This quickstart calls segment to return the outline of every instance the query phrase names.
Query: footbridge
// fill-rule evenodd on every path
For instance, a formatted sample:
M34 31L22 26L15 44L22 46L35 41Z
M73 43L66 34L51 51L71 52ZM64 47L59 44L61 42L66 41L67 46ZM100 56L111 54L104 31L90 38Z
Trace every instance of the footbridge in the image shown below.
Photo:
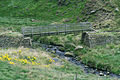
M36 35L45 36L48 35L46 36L54 35L58 35L62 33L68 34L77 32L86 31L92 31L93 30L92 25L92 23L88 22L79 22L81 23L76 23L62 24L55 24L43 26L30 26L22 28L22 32L24 36L31 36Z

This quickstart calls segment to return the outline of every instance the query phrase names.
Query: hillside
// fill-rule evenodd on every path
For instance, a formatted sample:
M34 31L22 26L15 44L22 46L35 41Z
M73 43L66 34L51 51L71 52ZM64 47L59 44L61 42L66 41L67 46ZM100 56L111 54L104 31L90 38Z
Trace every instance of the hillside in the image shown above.
M78 80L120 80L120 43L120 38L119 34L120 28L120 1L118 0L0 0L0 33L2 37L0 37L0 76L0 80L19 80L17 79L24 80L75 80L76 75ZM82 45L81 37L82 33L78 33L63 35L65 34L50 36L45 36L41 37L39 36L35 36L30 39L29 37L30 43L30 45L32 44L32 46L26 47L28 48L22 46L18 47L4 47L5 46L10 46L10 44L17 44L18 46L18 42L21 46L21 42L17 37L18 34L22 35L21 34L21 28L24 27L39 26L43 25L42 26L50 24L76 23L79 23L80 22L90 22L93 24L93 28L97 31L96 34L102 35L105 30L107 34L115 35L113 36L119 40L115 43L111 43L106 45L98 46L91 48L83 44ZM65 59L60 57L58 54L63 55L64 52L64 54ZM47 45L46 49L43 45ZM66 57L66 52L69 57ZM79 64L80 61L80 66L74 64ZM31 39L34 42L32 43L31 44ZM5 36L2 34L6 33ZM23 35L21 38L24 39ZM102 31L102 34L98 34L101 33ZM4 46L1 45L2 43ZM8 39L11 38L11 40Z
M119 20L120 22L119 18L120 10L119 12L120 4L119 6L120 2L117 0L65 0L65 2L62 1L61 4L57 1L55 0L23 0L25 1L17 0L7 0L5 1L1 0L0 3L0 24L3 25L3 23L8 22L8 20L12 22L13 19L21 19L18 21L27 26L27 22L32 23L34 23L31 25L39 25L38 23L46 24L57 23L71 23L84 22L88 21L89 22L93 22L93 27L97 29L105 28L106 29L107 27L107 30L116 30L114 29L118 26ZM24 17L24 22L26 22L26 23L22 23L23 19ZM14 24L15 23L11 24L14 25ZM3 20L5 21L2 21Z

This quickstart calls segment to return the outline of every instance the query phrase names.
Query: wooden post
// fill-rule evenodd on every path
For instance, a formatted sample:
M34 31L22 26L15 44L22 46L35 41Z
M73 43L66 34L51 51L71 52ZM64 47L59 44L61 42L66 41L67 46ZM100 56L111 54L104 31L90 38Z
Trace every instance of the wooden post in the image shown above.
M41 27L39 27L39 33L41 37Z
M59 76L59 80L63 80L61 79L62 77L62 73L60 73Z
M33 41L33 27L32 26L31 30L32 28L31 37Z
M58 34L59 36L59 24L57 27Z
M66 30L67 28L65 23L65 36L67 34Z
M25 36L24 32L24 28L22 28L22 33L24 38L25 37L24 34Z
M75 36L75 26L73 24L73 32Z
M49 24L48 26L48 37L50 32L49 29Z
M74 79L75 80L77 80L77 74L76 72Z

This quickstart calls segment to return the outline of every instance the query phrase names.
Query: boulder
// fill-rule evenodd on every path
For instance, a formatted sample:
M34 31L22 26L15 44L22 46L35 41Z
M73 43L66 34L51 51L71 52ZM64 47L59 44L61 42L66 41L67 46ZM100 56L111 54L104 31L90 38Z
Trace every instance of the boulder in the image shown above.
M100 76L104 76L104 73L102 72L99 73Z
M61 51L65 51L65 49L66 48L62 47L57 48Z
M75 50L79 50L83 49L83 46L76 46Z
M55 54L56 53L53 49L51 52L51 53Z
M67 52L66 51L65 56L71 57L74 57L74 54L69 52Z
M117 11L119 12L119 8L118 7L114 10Z

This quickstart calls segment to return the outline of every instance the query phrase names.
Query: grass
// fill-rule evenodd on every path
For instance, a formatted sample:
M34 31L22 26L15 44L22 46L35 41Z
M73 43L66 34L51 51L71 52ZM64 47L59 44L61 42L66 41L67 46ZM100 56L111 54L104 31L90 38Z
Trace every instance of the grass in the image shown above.
M66 6L59 6L57 5L57 1L39 0L38 1L34 0L23 0L25 1L17 0L8 0L4 1L0 0L0 30L2 27L4 32L4 28L7 28L8 30L17 31L21 32L21 28L26 26L30 27L31 26L36 26L60 23L74 23L82 21L88 21L93 22L96 20L94 19L99 20L96 16L95 14L86 15L81 12L83 11L87 11L88 13L90 9L85 9L85 4L91 2L91 0L85 0L81 2L77 2L77 0L71 0L72 3ZM59 79L61 74L62 74L62 80L73 80L74 77L77 71L78 75L78 79L81 80L116 80L116 78L112 78L108 76L106 77L101 77L97 75L91 74L86 74L81 68L81 67L76 66L64 60L59 59L60 61L56 63L59 64L62 60L64 67L61 67L61 65L57 65L52 63L49 63L48 61L49 57L52 58L49 53L46 52L41 49L37 49L17 48L12 48L8 49L2 49L0 50L3 55L7 53L13 57L17 55L12 54L12 52L20 50L22 50L22 58L27 56L36 56L37 58L37 62L41 63L42 64L40 65L32 65L24 64L20 64L16 61L15 64L9 64L9 61L0 62L0 75L0 79L3 80L14 80L18 79L27 80L57 80ZM102 46L91 49L84 47L84 49L80 51L75 51L75 48L80 45L81 47L81 34L77 35L69 34L71 35L66 35L43 37L39 38L34 36L34 40L37 40L44 43L62 45L61 49L64 50L69 51L73 51L77 57L78 59L82 60L85 64L101 69L110 71L114 73L119 74L120 63L119 56L120 58L119 51L119 44L117 45L113 44L105 46ZM101 31L111 31L119 30L119 20L120 22L119 16L120 12L115 10L116 7L120 8L119 1L120 0L106 0L106 2L105 1L97 0L97 3L94 4L100 4L96 6L98 8L102 6L103 6L103 8L107 10L111 10L115 16L114 15L114 19L112 19L104 21L100 27L104 24L106 25L108 24L112 24L113 26L108 28L104 27ZM42 65L46 65L50 64L50 67L48 68L41 66ZM105 5L106 3L111 1L112 2L108 4L110 5ZM115 6L115 8L111 8L111 4ZM95 8L91 8L92 11ZM85 17L89 17L88 19ZM78 20L81 19L83 20Z
M63 46L59 48L62 50L69 51L73 51L75 55L76 55L78 60L82 60L83 64L84 62L85 64L90 66L96 68L109 71L116 74L120 74L120 66L119 62L120 64L119 57L120 57L119 50L120 46L118 42L115 44L109 44L105 46L105 45L92 48L91 49L87 47L82 44L81 43L81 34L80 34L76 36L73 34L68 34L70 35L66 35L54 36L42 37L38 39L37 38L34 40L38 40L40 42L51 44L59 45ZM109 35L111 35L115 37L115 38L120 35L117 33L109 33ZM82 46L85 47L81 50L76 50L74 49L78 46Z
M59 6L57 5L57 1L56 1L40 0L36 2L35 0L23 0L25 1L17 0L18 1L14 0L9 1L11 0L7 1L9 0L6 1L0 1L0 6L1 4L0 10L1 10L0 12L0 16L9 17L9 16L14 17L25 17L23 18L27 17L26 18L30 17L34 19L37 19L47 21L45 20L50 21L61 21L65 19L70 19L68 18L72 19L71 22L75 21L75 17L73 20L72 17L74 13L75 16L73 17L81 16L83 16L78 13L81 12L84 7L84 3L85 4L87 0L78 3L76 2L78 1L71 0L72 3L71 3L70 5L66 6ZM74 7L77 5L79 5L79 7L78 8ZM76 3L76 4L75 4L72 4L74 3ZM57 14L58 12L58 16ZM6 5L8 6L5 6Z
M58 60L57 62L53 63L48 63L49 59L48 61L49 58L53 59L53 57L50 56L51 55L40 48L34 49L19 47L20 48L15 48L1 49L0 51L1 55L5 55L7 53L10 57L11 55L12 59L16 57L20 58L20 55L23 55L25 59L25 56L35 56L36 58L35 62L39 62L41 64L39 65L25 64L13 61L15 64L9 64L9 61L0 61L1 65L0 63L0 69L1 67L0 72L1 70L0 75L1 75L0 79L5 80L5 79L9 80L14 79L31 80L58 80L60 78L63 80L73 80L76 73L78 73L78 79L81 80L116 80L116 78L110 78L109 76L105 77L101 77L97 75L91 74L85 74L83 70L82 71L82 67L76 66L72 64L71 65L68 61L64 60L58 58ZM47 65L45 64L51 64L49 65L51 66L47 67L41 65ZM19 54L20 53L19 57L17 54ZM55 58L57 58L58 57L54 57ZM62 60L62 65L61 63ZM21 58L23 58L22 56Z
M96 68L109 71L116 74L120 74L120 59L119 61L120 54L119 50L120 46L119 44L117 45L113 44L109 44L109 45L97 47L98 48L89 49L91 50L87 51L87 54L83 55L81 59L82 59L83 63L84 63L92 67L96 67Z
M9 63L0 61L0 77L1 75L0 80L13 80L14 79L15 80L20 79L24 80L28 80L27 77L26 73L28 72L28 71L22 68L17 66L18 65L10 65Z

